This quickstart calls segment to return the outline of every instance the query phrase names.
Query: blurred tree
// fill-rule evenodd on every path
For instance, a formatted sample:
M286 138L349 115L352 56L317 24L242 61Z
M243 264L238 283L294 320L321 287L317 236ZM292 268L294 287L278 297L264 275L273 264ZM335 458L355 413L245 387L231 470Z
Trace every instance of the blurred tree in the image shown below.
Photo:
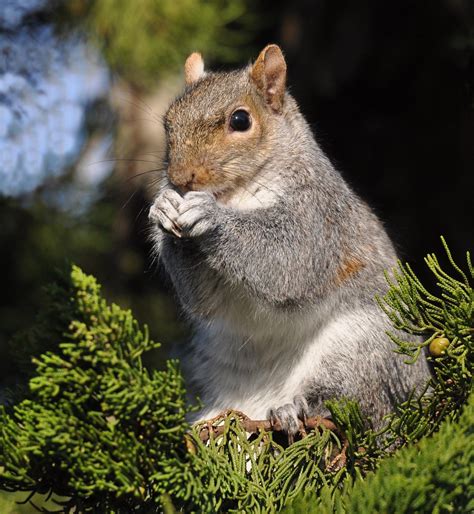
M64 5L63 19L67 22L76 22L80 19L105 56L112 69L116 70L125 80L134 85L152 88L165 76L180 70L185 57L192 52L198 50L207 56L221 62L238 62L249 55L253 19L249 13L250 2L246 0L182 0L178 2L174 0L142 0L117 2L113 0L71 0Z

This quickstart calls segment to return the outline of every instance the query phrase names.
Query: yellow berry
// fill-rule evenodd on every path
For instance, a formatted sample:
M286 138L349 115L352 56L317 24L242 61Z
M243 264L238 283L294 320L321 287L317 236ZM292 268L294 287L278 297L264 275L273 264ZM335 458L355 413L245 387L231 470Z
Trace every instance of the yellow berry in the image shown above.
M440 337L433 339L429 346L429 351L432 356L437 357L438 357L444 354L450 343L450 342L447 338L443 337Z

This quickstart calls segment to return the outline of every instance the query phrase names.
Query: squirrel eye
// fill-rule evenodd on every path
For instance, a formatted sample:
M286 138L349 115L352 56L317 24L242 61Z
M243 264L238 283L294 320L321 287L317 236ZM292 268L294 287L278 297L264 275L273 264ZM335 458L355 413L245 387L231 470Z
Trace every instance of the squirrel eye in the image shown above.
M230 120L230 126L233 130L238 131L245 131L249 129L251 125L251 121L250 114L246 111L242 109L238 109L232 113Z

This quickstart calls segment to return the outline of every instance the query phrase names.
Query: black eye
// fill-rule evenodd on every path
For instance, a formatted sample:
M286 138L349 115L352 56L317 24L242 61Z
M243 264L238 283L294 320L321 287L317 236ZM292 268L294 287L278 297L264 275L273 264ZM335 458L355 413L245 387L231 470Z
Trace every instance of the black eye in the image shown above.
M250 114L246 111L242 109L238 109L232 113L230 120L230 126L233 130L238 131L245 131L249 129L251 125L251 121Z

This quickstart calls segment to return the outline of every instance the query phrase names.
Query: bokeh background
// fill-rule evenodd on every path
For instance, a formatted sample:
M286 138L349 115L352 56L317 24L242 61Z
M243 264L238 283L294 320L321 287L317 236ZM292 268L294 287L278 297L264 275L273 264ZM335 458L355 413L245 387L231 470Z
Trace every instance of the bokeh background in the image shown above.
M54 279L55 272L73 262L99 279L109 299L132 308L138 320L148 324L154 338L164 343L164 354L153 357L158 363L172 343L187 335L165 278L152 260L146 216L161 169L163 134L160 117L182 86L182 65L189 52L201 50L209 67L219 70L248 63L269 41L281 44L288 62L290 88L315 131L318 141L353 188L372 205L385 224L401 255L423 275L422 256L431 251L442 252L438 236L445 235L456 257L473 247L474 137L474 4L471 0L391 1L367 0L163 0L1 0L0 5L0 388L17 383L20 376L9 343L13 334L31 324L44 299L43 286Z

